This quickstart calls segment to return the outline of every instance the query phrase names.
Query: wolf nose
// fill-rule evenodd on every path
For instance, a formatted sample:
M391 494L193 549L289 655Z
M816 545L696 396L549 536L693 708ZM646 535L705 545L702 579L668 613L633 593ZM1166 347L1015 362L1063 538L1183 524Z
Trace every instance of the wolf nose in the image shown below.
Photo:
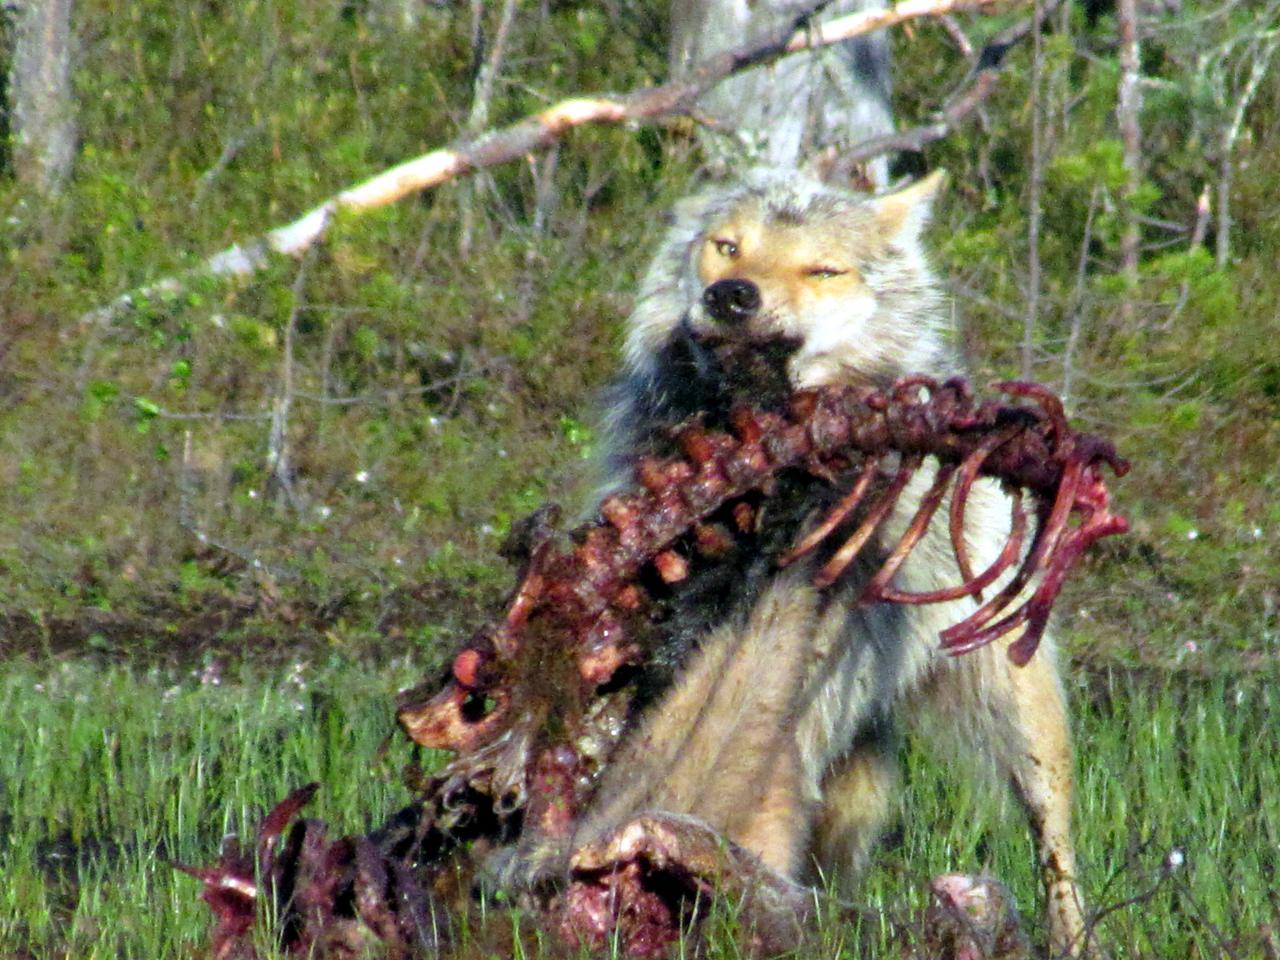
M760 291L756 284L748 280L736 278L717 281L705 289L703 296L703 303L709 315L717 322L728 325L737 325L749 320L757 313L761 304Z

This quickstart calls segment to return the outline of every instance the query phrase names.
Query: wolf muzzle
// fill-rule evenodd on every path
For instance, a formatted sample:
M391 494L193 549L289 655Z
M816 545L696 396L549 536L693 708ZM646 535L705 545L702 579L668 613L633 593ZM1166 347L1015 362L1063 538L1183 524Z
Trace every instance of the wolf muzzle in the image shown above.
M761 305L761 295L758 286L749 280L738 278L731 278L715 282L706 288L702 297L703 304L709 315L719 323L730 326L738 326L751 320L757 313Z

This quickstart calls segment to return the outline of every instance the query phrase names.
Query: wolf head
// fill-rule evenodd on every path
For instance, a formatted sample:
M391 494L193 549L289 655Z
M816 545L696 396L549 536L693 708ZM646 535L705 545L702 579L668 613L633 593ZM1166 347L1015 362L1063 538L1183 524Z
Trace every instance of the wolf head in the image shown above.
M747 341L786 341L794 346L786 370L792 389L836 383L887 382L906 372L956 373L958 362L950 348L940 292L925 257L920 238L942 175L936 174L893 194L871 197L830 186L797 171L761 169L733 184L713 187L680 203L674 211L673 222L643 282L627 333L626 362L631 376L649 377L674 335L738 338Z

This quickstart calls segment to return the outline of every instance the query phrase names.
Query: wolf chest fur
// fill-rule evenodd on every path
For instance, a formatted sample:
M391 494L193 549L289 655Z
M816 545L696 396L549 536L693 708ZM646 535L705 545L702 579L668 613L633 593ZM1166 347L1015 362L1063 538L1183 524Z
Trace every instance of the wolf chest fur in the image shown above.
M818 558L780 570L770 563L744 562L730 583L686 596L686 614L697 647L639 721L609 768L574 840L584 844L639 813L657 810L696 816L789 878L853 880L892 812L898 808L897 735L926 717L962 734L977 760L1009 780L1029 815L1044 881L1050 946L1055 955L1083 951L1085 936L1070 834L1072 754L1051 637L1026 667L1014 667L1005 655L1007 640L957 659L941 654L937 634L973 610L972 598L924 606L855 603L866 569L853 569L825 591L811 585ZM738 400L767 401L798 388L831 384L886 384L909 372L945 377L965 372L950 337L946 305L921 243L939 181L937 176L876 199L842 190L793 171L760 170L731 185L713 187L681 203L642 284L628 325L624 369L609 410L612 470L621 478L638 455L660 451L670 427L694 415L715 422ZM985 482L970 498L965 538L976 567L993 561L1008 534L1008 498L995 484ZM955 582L957 572L946 532L931 530L896 575L899 587L931 591ZM775 514L773 536L782 542L820 515L829 492L812 482L786 491ZM880 535L880 554L899 537L933 476L920 470Z

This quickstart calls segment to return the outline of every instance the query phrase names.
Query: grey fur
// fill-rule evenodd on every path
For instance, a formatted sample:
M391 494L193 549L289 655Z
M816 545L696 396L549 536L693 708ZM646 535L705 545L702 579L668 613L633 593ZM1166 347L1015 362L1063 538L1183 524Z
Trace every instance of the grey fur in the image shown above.
M897 804L895 731L931 717L971 746L966 766L992 766L1012 782L1030 813L1044 875L1051 945L1056 953L1079 953L1085 940L1069 830L1072 758L1054 645L1048 636L1027 668L1014 668L1006 658L1007 641L954 660L941 652L938 634L974 609L973 599L923 606L853 605L864 572L820 593L803 566L778 573L709 632L670 690L648 712L612 763L573 843L590 843L634 816L653 809L699 817L788 877L854 877ZM703 286L723 276L760 282L762 305L744 333L749 337L787 336L796 345L785 361L789 387L888 380L915 371L943 377L964 372L951 340L942 294L920 243L937 179L876 199L837 189L792 171L759 170L736 183L710 187L680 204L640 288L628 330L622 385L611 408L611 435L635 443L634 419L687 414L672 398L688 380L684 367L673 378L664 367L677 354L698 370L697 335L716 330L702 303ZM979 481L969 502L965 535L976 570L995 559L1009 531L1009 499L993 482ZM955 584L958 576L948 537L937 522L899 570L895 583L911 592ZM932 478L932 468L916 474L870 553L883 555L900 536ZM738 237L757 245L739 252Z

